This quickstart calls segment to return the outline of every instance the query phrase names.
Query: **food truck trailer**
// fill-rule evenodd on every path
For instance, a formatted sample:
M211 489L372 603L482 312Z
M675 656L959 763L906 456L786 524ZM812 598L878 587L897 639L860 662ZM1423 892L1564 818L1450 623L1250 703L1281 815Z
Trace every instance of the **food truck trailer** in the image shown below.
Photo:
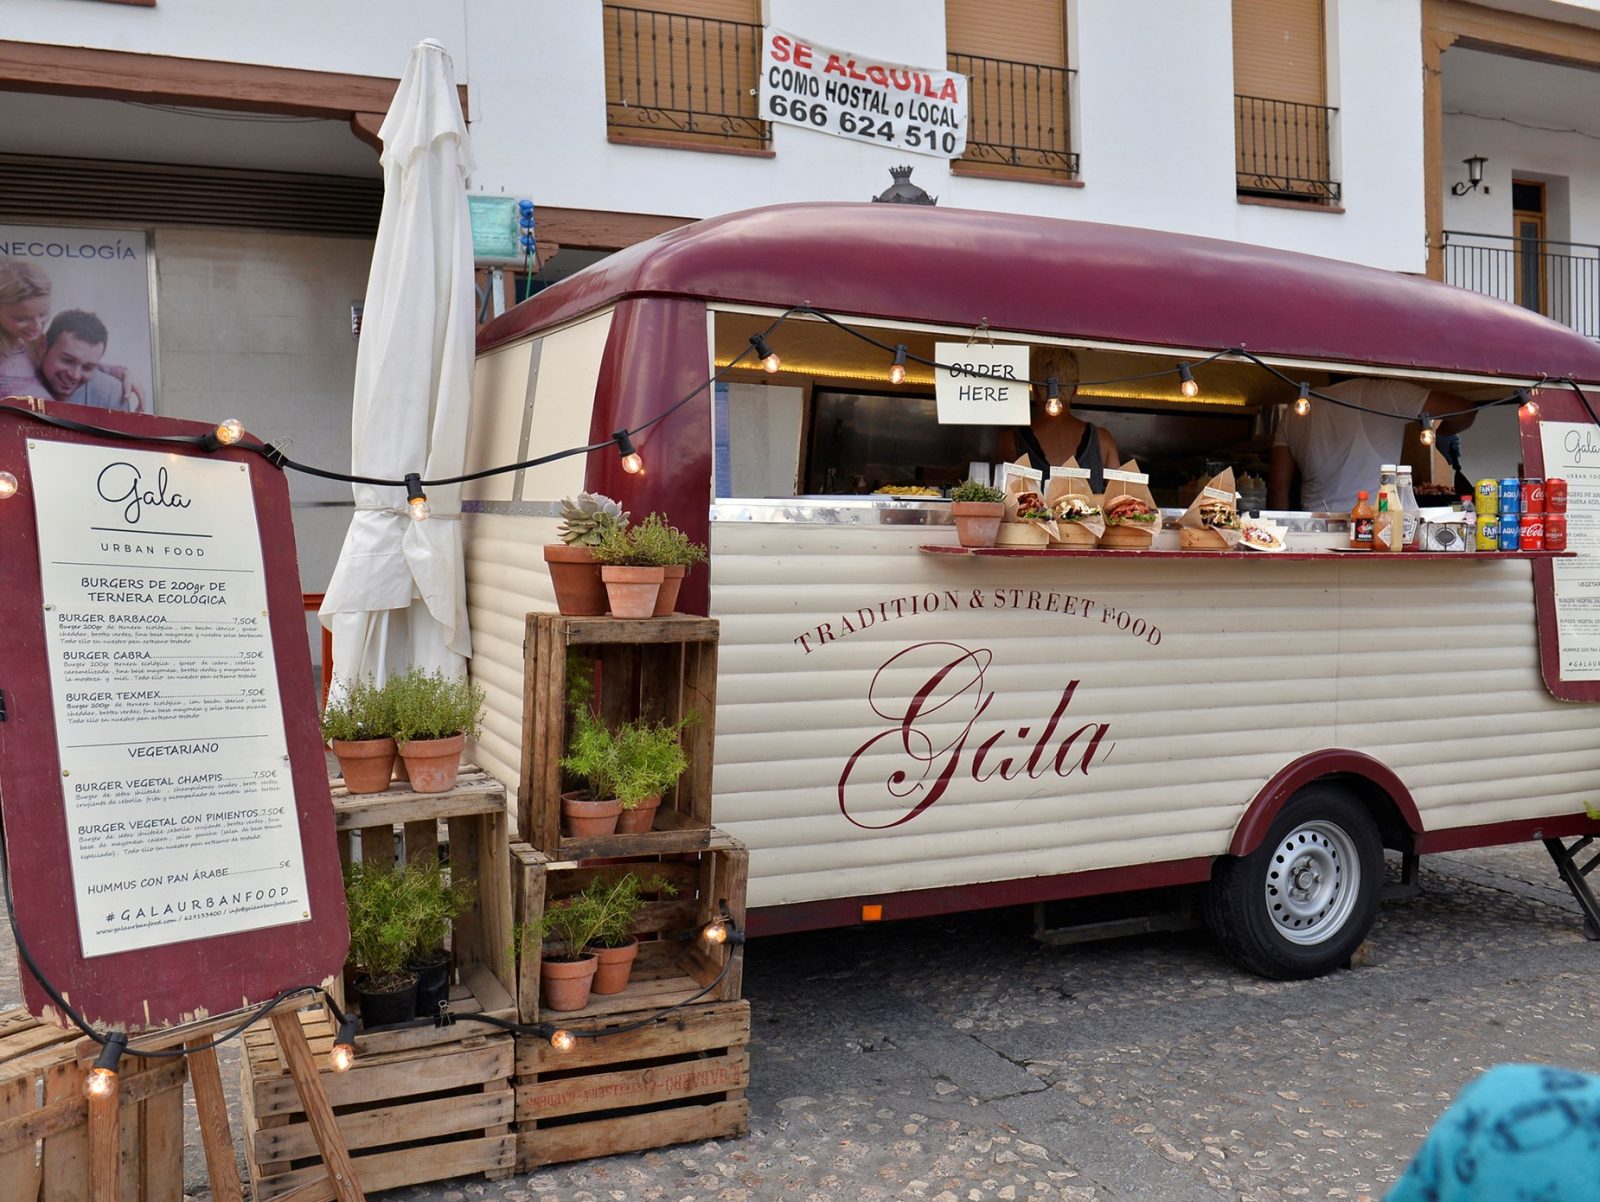
M1600 486L1585 493L1590 383L1600 380L1600 347L1527 309L1434 282L1321 258L1189 236L1007 214L886 205L796 204L712 217L626 249L531 297L481 330L467 471L590 444L603 448L467 485L463 518L475 677L489 693L478 762L515 787L523 754L525 614L556 608L540 546L554 541L561 499L585 490L615 497L636 519L657 510L710 549L708 567L691 569L678 609L720 619L714 782L715 823L749 845L751 934L1179 885L1207 885L1205 912L1224 947L1243 965L1270 976L1312 976L1346 961L1372 924L1384 885L1384 848L1415 855L1544 838L1553 852L1600 829L1587 806L1600 797L1599 658L1580 589L1600 547ZM1181 552L1166 530L1150 550L958 550L947 499L935 494L997 457L997 430L937 422L930 363L940 343L1071 347L1080 368L1074 411L1113 430L1125 457L1137 457L1169 519L1212 467L1262 465L1299 380L1319 389L1336 375L1398 377L1480 402L1545 385L1520 419L1526 475L1571 475L1570 559L1517 554L1346 554L1348 514L1284 512L1285 552ZM627 429L646 469L629 475L610 442ZM757 334L782 361L769 374L751 349ZM908 347L908 375L890 384L891 353ZM1193 364L1198 396L1180 390L1177 364ZM1562 872L1593 903L1569 855Z

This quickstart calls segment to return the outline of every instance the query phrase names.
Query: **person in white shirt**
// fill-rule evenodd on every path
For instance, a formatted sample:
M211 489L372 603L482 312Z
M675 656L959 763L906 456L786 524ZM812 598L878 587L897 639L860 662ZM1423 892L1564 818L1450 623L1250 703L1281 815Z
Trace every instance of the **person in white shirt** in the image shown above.
M1456 433L1470 425L1476 416L1469 401L1405 381L1377 378L1353 378L1317 390L1360 409L1312 397L1310 411L1302 417L1290 411L1279 424L1269 464L1268 507L1274 510L1291 509L1296 471L1300 477L1299 510L1346 513L1355 505L1357 491L1376 492L1381 464L1400 463L1407 424L1427 413L1439 437Z

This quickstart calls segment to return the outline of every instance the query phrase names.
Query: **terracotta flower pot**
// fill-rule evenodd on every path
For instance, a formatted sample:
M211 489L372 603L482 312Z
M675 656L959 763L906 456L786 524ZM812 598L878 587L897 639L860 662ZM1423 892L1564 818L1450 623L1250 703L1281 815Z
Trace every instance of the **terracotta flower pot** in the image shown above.
M446 738L422 740L418 739L409 740L399 752L405 762L412 790L419 793L438 793L447 791L455 786L459 772L460 758L465 742L465 734L457 734Z
M639 567L619 565L602 565L601 574L606 588L611 615L615 617L633 619L652 617L665 572L661 567Z
M332 740L330 745L339 763L347 790L352 794L370 794L385 791L389 786L396 754L395 739L388 737L378 739L351 741Z
M653 829L654 821L662 798L658 794L643 798L632 810L624 806L619 813L616 828L617 833L645 833Z
M600 565L593 559L588 547L558 543L543 546L544 559L549 569L558 609L561 614L573 616L600 616L606 613L606 591L600 575Z
M951 512L956 525L960 545L966 547L992 547L995 543L1006 506L1000 502L957 502L951 502Z
M615 833L622 809L621 802L614 799L594 801L582 800L576 792L562 794L562 814L568 834L574 837L590 837Z
M639 946L637 938L630 938L627 944L614 948L594 947L590 949L598 960L592 986L592 993L604 995L618 994L626 989Z
M674 612L677 600L687 569L685 565L670 565L663 568L664 576L652 616L668 616Z
M598 963L595 954L587 954L578 960L561 960L546 958L542 959L540 985L544 1008L554 1011L576 1011L587 1005Z

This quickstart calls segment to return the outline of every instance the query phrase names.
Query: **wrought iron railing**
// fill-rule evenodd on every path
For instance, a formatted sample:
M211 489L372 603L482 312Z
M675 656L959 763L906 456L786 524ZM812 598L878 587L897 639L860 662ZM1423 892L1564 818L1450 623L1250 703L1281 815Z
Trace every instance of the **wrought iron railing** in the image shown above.
M1510 235L1485 234L1444 230L1445 279L1448 283L1525 306L1560 322L1591 339L1600 339L1600 246Z
M1333 119L1337 108L1235 94L1236 169L1237 189L1241 195L1282 198L1300 201L1330 203L1340 200L1341 184L1332 177L1331 151Z
M1080 162L1070 143L1070 91L1075 73L1071 69L949 52L947 68L969 78L969 132L963 162L1028 169L1036 173L1070 179L1078 177Z
M768 124L759 118L757 91L762 30L759 25L604 4L608 130L636 137L660 136L669 141L767 147L770 137Z

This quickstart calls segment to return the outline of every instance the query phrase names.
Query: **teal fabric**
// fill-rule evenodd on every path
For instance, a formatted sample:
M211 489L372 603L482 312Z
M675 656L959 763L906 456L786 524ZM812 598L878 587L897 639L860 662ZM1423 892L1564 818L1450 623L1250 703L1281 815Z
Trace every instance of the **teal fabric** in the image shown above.
M1504 1065L1492 1069L1468 1085L1441 1116L1384 1202L1600 1202L1600 1076L1550 1066Z

